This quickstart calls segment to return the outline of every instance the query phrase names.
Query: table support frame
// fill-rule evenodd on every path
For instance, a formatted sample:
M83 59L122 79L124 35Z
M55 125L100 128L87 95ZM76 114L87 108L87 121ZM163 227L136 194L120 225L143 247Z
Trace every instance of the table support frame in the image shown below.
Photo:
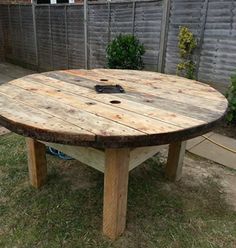
M30 138L26 138L28 153L28 165L31 185L36 188L40 188L46 181L47 174L46 151L46 145L50 146L61 151L90 166L104 173L104 195L103 218L103 233L111 239L115 240L124 232L126 224L128 185L129 171L131 170L162 149L162 146L131 148L109 148L104 150L100 150L89 147L79 147L57 144L38 141ZM169 144L169 148L168 159L165 172L168 179L172 181L179 180L181 177L183 161L185 151L186 141Z

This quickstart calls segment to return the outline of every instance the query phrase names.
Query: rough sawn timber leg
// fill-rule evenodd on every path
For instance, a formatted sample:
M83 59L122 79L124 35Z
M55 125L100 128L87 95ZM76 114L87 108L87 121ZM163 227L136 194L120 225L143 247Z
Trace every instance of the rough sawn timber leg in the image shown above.
M46 154L46 146L36 140L30 138L26 138L26 141L28 153L28 164L30 181L31 185L36 188L39 188L45 183L47 175L47 171Z
M104 185L104 193L103 216L103 233L111 239L114 240L124 231L126 224L127 201L128 187L129 167L130 153L130 149L124 148L119 149L105 149L105 162Z
M165 172L167 179L169 179L171 181L177 181L181 178L182 174L182 170L184 157L186 148L186 141L181 141L183 142L178 142L172 143L169 145L169 149L167 163Z

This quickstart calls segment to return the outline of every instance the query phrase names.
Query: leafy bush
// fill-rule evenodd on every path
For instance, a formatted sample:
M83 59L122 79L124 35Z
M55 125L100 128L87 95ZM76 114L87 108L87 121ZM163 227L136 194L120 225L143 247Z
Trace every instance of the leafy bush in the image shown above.
M190 79L194 79L195 69L196 65L194 61L193 60L193 54L194 50L197 46L197 41L192 32L186 27L180 27L180 29L178 37L179 42L178 40L179 55L181 60L179 64L177 66L177 73L178 75L182 73L186 77Z
M236 124L236 74L231 77L231 84L228 91L227 92L226 96L228 100L229 104L229 109L226 117L228 122L228 123L232 124Z
M117 37L108 45L107 50L108 67L114 69L137 69L135 70L143 69L144 65L143 63L142 56L145 52L144 46L139 41L135 36L131 35L123 35L121 34Z

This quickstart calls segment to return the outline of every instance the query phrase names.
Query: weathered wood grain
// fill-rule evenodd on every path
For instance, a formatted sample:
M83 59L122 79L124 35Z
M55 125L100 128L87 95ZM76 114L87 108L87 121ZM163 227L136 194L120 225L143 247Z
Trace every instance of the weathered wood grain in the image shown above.
M55 143L51 143L42 141L38 141L48 146L60 151L85 164L103 173L104 173L105 169L105 153L103 149L97 149L90 147L75 146L65 145ZM131 149L130 154L129 167L129 171L133 170L135 168L142 163L159 152L163 147L164 146L151 146L147 147L142 147Z
M104 195L103 218L103 233L110 238L114 240L124 231L126 224L127 197L128 193L128 179L129 169L130 149L124 148L122 149L106 149L105 153L106 159L104 179Z
M72 136L76 137L82 142L83 140L87 142L94 141L94 137L93 133L87 131L79 127L69 123L63 120L63 118L57 118L45 112L40 111L35 108L28 106L5 95L0 92L0 114L1 112L0 123L4 126L8 126L10 130L20 134L36 138L37 139L44 137L46 142L47 140L54 141L52 140L65 143L70 140ZM50 129L45 128L45 126L50 126Z
M159 109L155 112L159 114L159 110L165 111L173 113L177 113L176 117L177 116L182 115L186 117L191 117L198 120L207 122L211 119L217 119L220 113L209 110L205 108L200 108L199 106L191 105L190 103L186 104L172 100L170 105L170 100L166 99L152 95L139 92L135 93L136 92L129 92L129 94L123 94L115 97L128 100L142 104L143 106L147 105ZM83 78L82 79L77 75L73 73L66 71L58 71L56 72L50 72L44 73L44 75L66 82L77 85L93 90L97 82ZM168 78L167 82L169 82L171 79ZM178 86L181 87L182 85ZM190 81L193 82L195 81Z
M106 123L106 119L111 120L113 124L118 126L117 123L125 125L119 127L119 132L126 133L126 126L128 127L133 129L131 133L126 135L145 134L154 134L158 132L166 132L166 128L173 131L177 130L178 128L171 124L166 123L163 127L163 121L157 120L143 116L136 112L126 111L120 108L113 104L104 104L100 102L96 101L94 92L88 97L84 97L82 92L80 96L74 94L61 92L57 89L48 87L45 84L37 89L33 88L35 84L33 81L33 83L27 82L30 86L26 86L26 83L18 80L17 83L21 82L22 87L27 88L29 91L41 94L48 97L50 92L50 98L46 98L48 102L51 102L47 111L56 113L53 109L53 102L49 99L52 98L56 99L60 101L54 101L54 106L59 105L62 112L63 112L63 107L65 104L70 105L71 111L73 115L76 114L74 107L80 110L84 110L80 114L80 115L84 114L87 115L87 120L91 119L89 113L96 114L96 120L99 120L99 116L104 118L104 123ZM44 103L41 103L39 94L35 94L34 98L36 98L34 103L38 108ZM67 87L69 88L74 87L67 84L61 85L67 92ZM25 92L25 94L21 94L21 97L25 99L21 101L26 101L26 97L29 93ZM106 132L103 126L103 131L107 136L111 136L108 128ZM20 98L18 93L23 90L16 89L18 95L14 98ZM62 98L63 100L63 105L59 103ZM31 101L31 97L29 97L27 101ZM82 125L86 128L86 122ZM88 127L94 123L90 121L90 125ZM83 87L78 93L82 91ZM97 132L98 135L102 135L100 134ZM113 99L111 97L110 101ZM39 92L45 91L42 93ZM40 105L37 103L40 102ZM69 118L73 118L72 116Z
M75 107L71 104L66 104L59 101L54 100L48 97L45 99L46 94L43 96L30 91L20 88L15 88L14 94L12 92L12 97L17 101L23 103L28 106L33 107L40 111L50 114L67 122L73 125L80 127L87 131L100 136L119 136L121 132L125 133L128 135L137 135L142 133L135 130L122 125L117 124L117 122L113 121L109 121L109 119L103 118L85 111L80 111L83 109L79 104ZM10 89L8 85L6 85L1 88L1 92L6 94ZM85 110L88 104L84 103L84 109ZM79 103L77 97L74 101ZM71 97L67 97L68 100ZM93 120L96 119L96 121Z
M129 171L133 170L135 168L139 165L146 161L148 159L152 157L158 153L159 152L160 152L163 147L164 146L150 146L148 147L141 147L135 148L131 150L130 155Z
M114 105L110 102L115 100L121 102L115 107L118 109L123 109L129 111L133 113L137 113L154 119L164 121L167 123L175 125L181 127L188 127L191 125L204 124L205 122L201 120L196 119L186 116L180 114L176 115L175 112L167 111L157 107L158 106L150 106L143 104L140 100L140 102L133 101L126 98L127 94L125 96L117 95L111 94L113 95L105 94L94 94L94 88L90 88L84 87L83 82L81 86L79 82L76 85L72 84L72 85L60 80L51 79L49 83L51 87L58 88L56 89L62 88L69 92L73 94L72 97L76 97L73 95L75 94L79 95L81 99L93 99L97 101L114 107ZM35 83L42 83L43 89L40 89L40 91L45 91L41 94L47 94L52 97L52 95L49 95L48 92L53 89L49 87L47 88L48 84L47 83L47 79L42 78L40 79L30 79L30 82L27 82L28 86L25 86L26 82L22 82L27 89L31 89ZM18 80L16 85L21 86ZM36 93L40 93L39 91Z
M172 181L177 181L181 179L182 173L183 162L184 158L186 145L186 141L182 141L184 142L179 142L171 143L169 146L168 158L165 171L166 175L167 178Z
M47 142L39 141L40 142L46 145L64 153L81 162L101 172L104 172L105 168L105 154L103 150L93 149L95 148L89 147L73 146Z
M218 92L209 86L195 81L158 73L139 71L95 69L97 70L72 70L30 75L10 82L0 87L0 123L13 131L45 141L70 145L89 146L100 148L139 147L160 145L188 139L211 130L223 116L227 108L227 100ZM93 87L98 84L120 84L126 89L126 94L97 94ZM113 100L119 104L112 104ZM36 129L41 130L36 133Z
M45 183L47 175L47 171L46 152L46 148L44 144L37 142L37 141L27 137L26 141L28 152L28 165L30 180L31 185L36 188L39 188Z
M94 82L102 82L106 84L119 84L124 87L127 91L134 92L142 92L146 94L155 95L155 96L177 101L185 103L188 101L188 103L195 105L215 111L219 109L220 112L226 106L220 104L224 102L218 102L221 97L223 100L223 96L215 90L208 88L212 91L216 93L211 95L213 95L214 99L204 99L203 95L201 91L195 92L190 95L185 93L185 87L183 82L182 87L179 87L177 91L174 91L174 82L166 89L152 85L152 81L156 79L154 77L151 82L147 77L149 73L145 73L146 78L140 74L135 77L135 82L132 80L128 80L122 76L126 73L121 74L120 70L114 70L113 73L109 73L109 71L105 70L92 70L88 72L82 70L74 72L80 76L96 81ZM128 73L127 77L131 77L138 72L133 71ZM193 84L196 89L200 86L197 84ZM121 78L115 78L116 72ZM165 80L168 82L168 78L162 81L162 83L165 84ZM158 75L157 73L156 81L159 81ZM190 83L188 79L188 84L191 85L191 81ZM186 79L183 78L182 81L184 82ZM139 87L141 83L142 87Z

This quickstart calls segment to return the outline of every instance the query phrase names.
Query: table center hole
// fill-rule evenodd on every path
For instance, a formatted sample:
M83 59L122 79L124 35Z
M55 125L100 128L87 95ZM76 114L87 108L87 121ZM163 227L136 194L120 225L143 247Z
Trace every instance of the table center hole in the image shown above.
M121 102L117 100L111 100L110 103L115 104L120 104Z

